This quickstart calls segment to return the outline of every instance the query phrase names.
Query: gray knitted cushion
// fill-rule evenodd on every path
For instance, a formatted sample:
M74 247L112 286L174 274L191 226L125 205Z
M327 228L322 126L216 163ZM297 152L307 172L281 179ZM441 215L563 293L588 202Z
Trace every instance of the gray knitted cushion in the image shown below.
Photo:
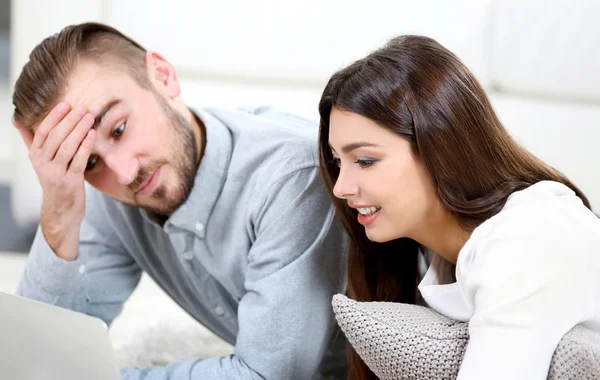
M409 379L413 380L456 379L468 340L468 332L467 323L455 321L443 316L428 308L422 306L385 302L357 302L339 294L334 297L332 302L337 321L351 344L370 369L382 380L390 380ZM600 380L600 333L578 326L571 330L560 342L553 356L548 376L548 380Z

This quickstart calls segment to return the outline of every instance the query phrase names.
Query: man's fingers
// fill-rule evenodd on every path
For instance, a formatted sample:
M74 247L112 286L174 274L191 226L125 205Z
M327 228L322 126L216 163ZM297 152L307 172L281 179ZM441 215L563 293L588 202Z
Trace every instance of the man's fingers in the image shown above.
M66 138L62 142L54 158L53 162L61 166L66 172L68 163L72 161L83 140L94 123L94 117L90 114L86 114Z
M31 147L34 149L41 149L44 144L49 133L55 126L59 124L61 120L65 117L70 109L69 105L65 103L59 103L46 117L40 124L37 129L34 135L34 139Z
M34 135L33 132L23 127L19 127L17 128L20 134L22 139L26 145L28 150L30 149L34 139Z
M75 174L79 175L84 174L94 143L96 132L94 129L89 129L84 139L80 145L73 159L70 163L68 170L67 175L71 174Z
M61 145L86 114L86 110L84 106L78 106L70 112L62 120L58 125L51 129L42 148L42 155L47 160L53 160ZM78 147L74 147L75 150Z

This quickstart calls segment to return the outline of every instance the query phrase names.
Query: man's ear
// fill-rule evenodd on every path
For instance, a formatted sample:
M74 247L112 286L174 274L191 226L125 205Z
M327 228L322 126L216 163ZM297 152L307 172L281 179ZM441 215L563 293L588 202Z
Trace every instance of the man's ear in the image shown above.
M172 99L180 95L181 90L180 85L175 68L161 55L159 53L152 51L148 51L146 54L146 65L149 73L149 77L158 91Z

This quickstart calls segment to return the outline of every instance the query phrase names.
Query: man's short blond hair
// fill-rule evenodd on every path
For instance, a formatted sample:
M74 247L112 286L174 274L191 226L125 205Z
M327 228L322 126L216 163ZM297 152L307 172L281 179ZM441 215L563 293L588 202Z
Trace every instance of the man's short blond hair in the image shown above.
M66 27L58 33L43 40L30 54L28 63L24 67L15 85L13 96L14 113L13 118L15 124L30 130L44 118L63 97L67 83L78 62L87 61L94 62L104 65L115 65L127 71L136 82L143 88L151 89L152 85L147 73L146 62L146 50L139 44L112 27L98 23L84 23Z

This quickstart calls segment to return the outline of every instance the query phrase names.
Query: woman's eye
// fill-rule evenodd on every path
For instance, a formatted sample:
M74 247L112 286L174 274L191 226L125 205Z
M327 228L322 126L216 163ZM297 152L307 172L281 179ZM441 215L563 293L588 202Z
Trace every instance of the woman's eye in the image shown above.
M360 167L365 168L370 166L374 164L375 162L375 160L371 159L358 159L354 162L358 164L359 164Z
M336 157L334 157L327 163L331 166L337 166L338 168L341 167L341 162L340 158Z
M125 129L126 125L125 123L121 123L112 133L113 137L118 137L122 135Z

